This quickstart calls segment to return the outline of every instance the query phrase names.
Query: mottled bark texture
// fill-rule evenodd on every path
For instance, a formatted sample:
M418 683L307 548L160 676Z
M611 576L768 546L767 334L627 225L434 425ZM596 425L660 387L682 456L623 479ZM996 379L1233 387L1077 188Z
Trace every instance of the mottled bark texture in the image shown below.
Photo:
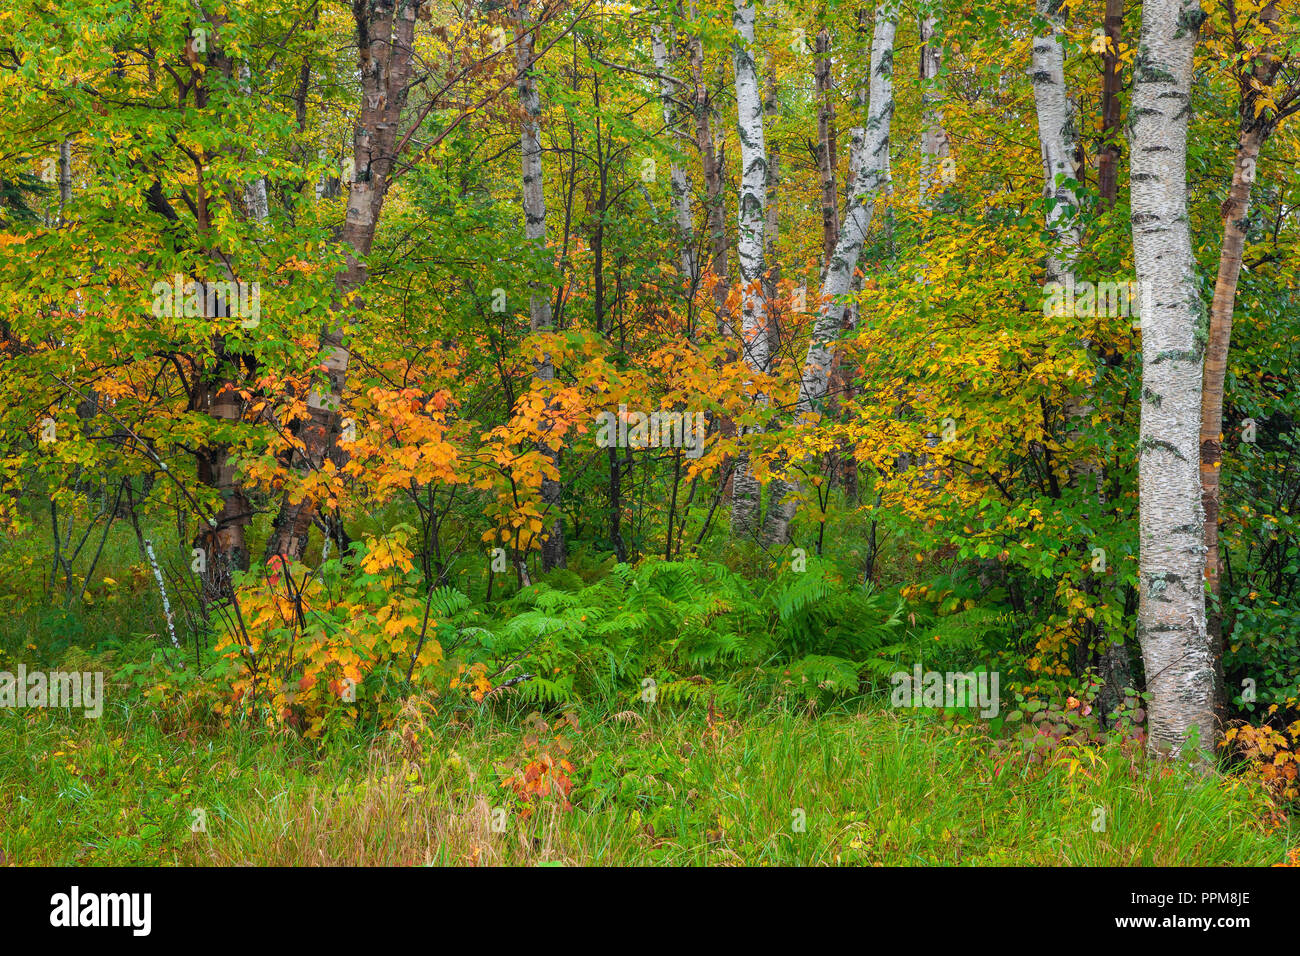
M1029 74L1034 90L1044 182L1044 196L1047 202L1046 225L1054 243L1046 262L1048 282L1064 282L1071 277L1079 243L1079 230L1076 217L1078 202L1075 192L1073 159L1077 135L1073 107L1067 92L1064 75L1064 52L1061 40L1065 25L1061 10L1064 0L1037 0L1037 11L1048 23L1048 30L1034 38Z
M921 82L923 111L921 144L922 158L919 180L919 204L926 207L931 200L931 189L942 159L948 157L950 152L949 138L943 124L942 93L939 79L942 63L942 41L938 31L939 0L924 0L920 12L920 38L919 77Z
M1029 75L1034 87L1046 205L1045 225L1053 241L1045 262L1047 283L1072 284L1081 235L1077 218L1078 200L1074 183L1074 159L1078 146L1076 115L1066 85L1064 70L1064 45L1062 40L1066 26L1063 0L1038 0L1037 13L1046 20L1046 30L1035 38ZM1128 646L1114 642L1100 625L1092 625L1089 634L1102 687L1099 693L1099 717L1103 722L1123 697L1132 680ZM1082 455L1069 463L1073 480L1081 486L1091 484L1095 490L1093 500L1098 510L1104 506L1104 476L1095 464ZM1092 395L1091 390L1067 401L1064 411L1070 426L1072 443L1078 444L1082 425L1092 416ZM1095 593L1103 585L1100 579L1092 575L1082 585L1088 593ZM1085 541L1078 545L1086 554L1092 545ZM1086 340L1079 343L1086 348L1090 344Z
M755 9L753 0L735 0L733 23L736 35L734 43L734 65L741 166L737 247L741 286L740 344L745 365L756 374L765 374L768 368L768 340L764 291L767 164L763 122L763 100L760 91L755 54ZM732 534L738 538L757 533L762 490L751 469L748 454L742 454L737 461L734 475L731 520ZM766 404L766 395L755 395L756 404Z
M207 525L200 530L194 543L203 553L200 567L201 597L205 605L231 596L233 571L246 571L251 566L245 531L252 518L252 509L239 476L230 443L210 440L196 450L196 473L199 481L218 492L221 501L216 514L207 518ZM237 386L241 358L237 332L218 331L211 337L211 362L196 379L190 402L194 410L207 414L227 431L243 420L246 405ZM224 194L236 216L262 224L270 217L264 181L260 176L245 188L240 205L235 188L198 188L198 214L204 251L216 272L232 285L225 287L233 291L238 280L231 261L205 226L212 222L214 212L208 205ZM251 72L246 61L236 70L234 60L220 42L221 19L217 19L205 56L208 75L219 75L229 83L237 73L240 94L251 96ZM206 317L223 326L235 324L227 321L237 316L239 301L225 302L219 288L215 295L202 294ZM212 92L205 87L196 95L199 108L207 109Z
M779 193L781 182L781 153L778 144L768 139L765 130L765 142L767 146L766 215L764 232L765 264L766 271L764 288L767 301L768 369L774 371L779 361L782 338L780 310L773 307L781 277L781 266L777 248L780 216ZM778 89L774 67L769 66L764 101L765 126L768 131L773 128L779 114Z
M1141 421L1138 452L1140 532L1138 633L1150 697L1148 743L1153 752L1179 754L1193 733L1207 749L1215 740L1215 661L1206 631L1202 500L1198 470L1203 358L1207 317L1195 273L1187 211L1186 155L1193 59L1199 28L1204 16L1196 0L1145 0L1131 111L1131 221L1137 276L1143 292Z
M357 0L353 7L358 51L358 66L361 95L353 135L353 180L349 185L345 217L340 236L347 263L335 280L335 297L328 324L319 338L324 373L317 375L307 401L308 416L297 434L301 444L292 457L292 467L305 472L321 468L339 433L340 410L351 354L344 335L346 313L357 305L355 294L368 278L366 263L394 167L400 117L408 94L418 0ZM284 499L266 549L266 558L276 555L300 560L304 553L319 503L309 497L295 503Z
M540 130L541 101L533 66L534 34L527 21L526 6L521 5L516 33L516 46L519 100L524 113L521 137L522 174L522 200L526 239L540 247L545 248L547 228ZM551 523L541 548L543 571L566 567L567 560L559 476L560 458L559 441L551 442L543 440L541 445L552 473L542 479L541 496L544 512L551 516ZM550 291L533 282L530 289L530 328L532 332L550 331L553 327ZM536 364L534 375L537 380L548 383L554 380L555 370L548 354Z
M820 187L823 247L823 264L827 266L833 256L839 234L839 212L836 185L838 150L834 102L832 97L831 44L829 31L824 28L817 34L815 49L814 81L818 106L818 147L817 154L819 183Z
M725 333L727 327L726 302L728 291L728 246L725 219L725 203L722 153L713 132L713 109L708 87L704 74L703 41L697 34L690 39L690 66L694 92L695 135L705 187L705 207L709 239L709 271L713 276L712 294L717 315L717 327L720 333ZM693 2L689 7L692 24L699 19Z
M680 164L673 161L670 165L670 181L673 215L680 247L679 268L688 288L693 290L698 282L698 265L694 244L694 224L691 206L691 188L687 173ZM664 41L662 28L656 27L652 35L652 50L657 71L660 76L660 96L666 132L670 133L675 150L682 135L677 85L672 75L673 62L668 45Z

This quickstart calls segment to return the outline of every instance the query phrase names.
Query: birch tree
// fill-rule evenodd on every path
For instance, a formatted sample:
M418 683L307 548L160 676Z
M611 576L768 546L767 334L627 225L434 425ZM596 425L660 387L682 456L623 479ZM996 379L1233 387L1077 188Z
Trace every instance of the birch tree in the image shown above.
M932 209L934 204L933 184L938 169L942 182L944 161L950 154L949 138L945 128L942 104L943 96L940 74L942 65L943 45L939 27L942 0L921 0L919 8L919 33L921 44L919 54L919 69L922 108L921 161L918 179L918 205L924 209ZM938 491L939 484L929 450L917 456L916 462L921 466L921 486L930 492ZM941 439L936 432L927 430L924 437L927 449L935 448ZM928 268L923 262L919 272L921 284L929 284Z
M1045 224L1053 242L1045 261L1047 284L1073 286L1081 232L1077 216L1079 203L1075 188L1074 159L1078 142L1076 114L1066 85L1064 67L1065 4L1059 0L1037 0L1037 14L1046 21L1046 31L1034 37L1029 74L1034 90L1044 184ZM1113 643L1101 625L1093 624L1099 672L1103 682L1099 715L1104 719L1121 700L1125 689L1131 682L1128 649L1122 644ZM1098 509L1104 504L1104 475L1093 463L1081 458L1071 462L1071 473L1080 484L1091 483L1097 490L1088 496ZM1093 414L1091 393L1066 402L1065 415L1073 422L1072 437L1079 438L1079 425ZM1099 581L1090 577L1084 585L1093 594Z
M919 181L919 204L925 207L930 201L930 194L936 167L950 152L948 135L943 125L942 95L938 81L942 63L942 42L938 35L938 0L925 0L920 13L920 37L921 43L919 71L922 90L923 125L921 139L922 160Z
M521 137L522 181L522 201L526 240L544 249L546 244L547 226L540 128L541 102L534 67L534 28L528 23L526 5L521 5L518 13L516 39L517 90L523 114ZM543 450L549 460L552 474L542 479L541 496L544 509L553 515L549 532L542 543L542 564L545 571L566 567L566 556L563 517L560 513L559 446L543 441ZM530 284L530 330L535 333L553 329L550 293L535 282ZM537 380L548 383L555 379L554 366L548 354L536 363L534 375Z
M832 95L832 66L830 33L824 26L817 35L815 47L814 81L818 105L818 176L820 184L824 266L829 266L838 239L839 213L836 183L836 172L838 151L835 113Z
M841 353L837 352L833 361L829 391L828 411L838 416L841 405L853 396L856 367ZM858 497L858 467L853 444L847 441L833 454L831 474L841 476L846 496L850 502L856 502ZM846 202L851 198L853 185L861 162L865 139L865 128L856 124L849 130L849 166L843 193ZM860 308L855 297L862 291L863 277L860 270L855 270L850 286L850 300L841 325L846 331L857 327ZM855 92L855 118L860 119L866 116L869 108L869 76L862 76ZM862 8L857 11L858 26L855 31L866 35L867 59L870 60L871 14L869 10ZM883 175L883 193L887 195L892 192L892 180L887 163Z
M898 13L891 2L878 7L871 47L868 114L860 159L835 249L825 271L813 332L801 372L796 415L801 424L811 421L827 396L835 340L839 337L846 308L845 295L850 291L854 274L872 219L877 195L888 188L889 172L890 127L894 108L893 77L893 55ZM764 527L764 538L774 545L789 539L789 527L797 508L798 482L788 479L774 488Z
M763 124L764 101L761 94L755 57L755 8L753 0L735 0L733 23L735 29L734 64L741 165L737 248L741 287L741 319L740 334L742 354L747 367L757 375L765 374L768 368L768 342L763 285L764 278L767 165ZM750 534L757 529L762 490L751 469L748 456L743 454L737 463L733 487L732 530L735 535ZM766 403L766 396L759 394L754 400L761 405Z
M728 247L725 220L725 201L721 150L713 131L713 106L704 74L704 52L703 41L697 32L693 32L690 41L690 64L694 97L695 136L705 187L705 207L709 241L709 270L713 278L712 292L717 316L717 329L723 334L726 329L726 304L728 284ZM700 29L695 3L691 2L688 9L691 23L695 30Z
M1140 46L1135 64L1131 130L1131 221L1137 277L1144 296L1142 312L1142 377L1139 440L1139 603L1137 628L1150 698L1148 746L1155 752L1182 753L1193 734L1204 748L1212 745L1215 732L1215 662L1206 631L1203 518L1198 469L1203 357L1207 316L1198 285L1188 220L1186 162L1193 58L1203 14L1196 0L1146 0L1143 7Z
M260 224L265 224L270 217L269 204L265 177L257 175L245 185L244 200L248 218ZM252 97L252 85L251 70L248 63L245 61L240 63L239 74L239 85L241 96ZM256 154L260 157L264 156L264 151L259 149Z
M200 482L219 491L220 507L201 530L196 542L203 552L201 597L205 602L223 599L231 593L233 571L249 569L250 559L245 532L254 512L239 478L231 444L210 440L196 450L196 475ZM194 406L229 428L239 425L246 411L237 386L240 345L221 333L211 338L212 360L195 382ZM226 189L197 189L196 206L202 252L233 290L238 281L231 256L224 251L209 226L219 214L218 205L223 195L234 195L234 190ZM244 185L243 208L231 201L233 214L263 227L270 215L265 180L260 174ZM220 41L224 18L218 17L208 22L212 36L203 51L207 75L217 75L229 82L236 72L233 59ZM219 303L216 296L204 295L204 308L217 307L207 318L235 316L238 303ZM237 69L239 94L244 98L253 96L250 66L243 60ZM220 110L226 104L213 101L210 91L201 87L195 94L198 108Z
M1047 228L1054 241L1046 261L1047 280L1050 284L1071 281L1080 235L1076 217L1078 202L1075 192L1073 160L1076 138L1074 113L1064 79L1064 52L1060 37L1066 27L1061 11L1065 0L1037 0L1037 13L1048 21L1048 31L1035 37L1032 48L1032 60L1029 75L1033 84L1043 170Z
M764 101L765 143L767 147L766 212L764 235L766 273L764 287L767 300L768 367L773 370L779 360L782 335L779 310L770 304L777 298L777 291L781 276L781 265L777 247L780 223L781 153L779 144L768 139L769 131L775 128L780 113L779 96L775 67L769 65Z
M694 290L699 278L697 257L694 246L694 225L691 204L691 189L688 175L683 167L675 161L670 164L670 182L673 216L681 249L679 264L682 275L686 280L690 289ZM660 93L665 129L674 140L673 149L677 147L676 140L683 135L680 128L677 98L677 84L672 75L673 64L661 27L655 26L652 35L652 51L656 69L659 74Z

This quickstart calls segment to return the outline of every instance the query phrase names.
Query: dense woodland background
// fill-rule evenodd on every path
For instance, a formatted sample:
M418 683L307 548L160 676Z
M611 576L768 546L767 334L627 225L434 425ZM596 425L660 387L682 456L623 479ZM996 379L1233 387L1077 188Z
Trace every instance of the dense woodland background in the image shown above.
M118 692L148 705L111 734L286 733L317 758L331 740L396 737L402 776L437 749L439 781L460 779L441 733L519 733L495 786L523 807L633 807L638 841L695 832L706 859L736 823L627 786L679 772L607 740L586 763L569 750L584 716L630 736L667 711L714 741L757 723L817 738L828 789L854 774L826 755L882 749L966 767L933 732L892 724L828 743L817 721L886 704L897 671L998 672L1003 707L990 723L967 707L925 707L986 742L990 761L1073 762L1120 786L1142 751L1187 754L1251 781L1251 810L1222 810L1223 788L1207 783L1205 821L1251 819L1276 841L1295 791L1300 682L1300 323L1298 301L1300 10L1294 2L1157 0L658 3L155 0L12 0L0 19L0 666L108 667ZM1088 862L1186 862L1185 850L1136 826ZM884 823L882 842L818 844L815 861L916 860ZM73 761L59 731L29 724L10 749ZM99 842L134 860L187 818L183 799L160 830ZM1278 859L1231 828L1204 860ZM39 858L39 817L29 815L0 850ZM681 413L702 424L702 448L645 423ZM914 827L941 811L921 802L898 811ZM730 845L739 860L766 859L763 841ZM808 755L761 771L796 776Z

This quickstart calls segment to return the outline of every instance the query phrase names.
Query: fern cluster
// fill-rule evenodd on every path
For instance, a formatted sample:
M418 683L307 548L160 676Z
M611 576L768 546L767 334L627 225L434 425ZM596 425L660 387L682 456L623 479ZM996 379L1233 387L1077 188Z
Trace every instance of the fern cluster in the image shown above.
M879 650L902 639L902 604L899 597L839 578L829 565L811 560L806 571L790 571L770 582L751 581L718 563L645 561L635 566L619 564L594 583L582 585L566 580L537 583L505 602L495 623L474 633L472 655L503 679L516 672L534 675L519 687L525 698L538 703L564 701L591 695L672 704L713 697L725 700L761 692L810 698L851 696L859 692L864 669Z

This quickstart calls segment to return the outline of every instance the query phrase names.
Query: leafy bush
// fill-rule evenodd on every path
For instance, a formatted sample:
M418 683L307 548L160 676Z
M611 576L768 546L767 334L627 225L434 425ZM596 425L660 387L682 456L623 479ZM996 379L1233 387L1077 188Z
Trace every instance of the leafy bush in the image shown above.
M388 534L355 544L353 556L324 562L318 570L289 564L262 578L243 577L232 601L220 616L223 623L215 649L222 661L214 674L226 693L216 711L225 716L243 716L295 727L312 737L325 733L332 718L373 719L413 688L436 696L452 679L444 662L443 643L456 643L475 631L467 597L446 587L421 596L408 542L412 529L401 525Z

